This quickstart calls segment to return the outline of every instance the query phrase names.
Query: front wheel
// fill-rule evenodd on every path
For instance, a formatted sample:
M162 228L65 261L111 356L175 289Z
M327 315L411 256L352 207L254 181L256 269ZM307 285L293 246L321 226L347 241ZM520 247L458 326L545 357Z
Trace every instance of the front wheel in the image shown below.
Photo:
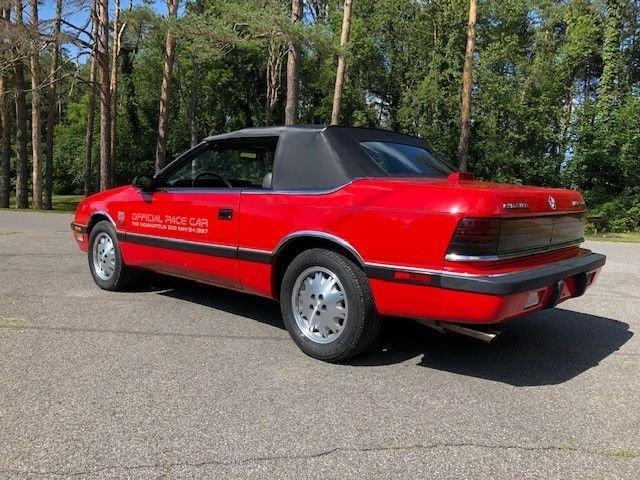
M124 264L121 253L115 230L110 222L104 220L97 223L92 229L89 238L88 259L89 267L93 278L96 284L101 288L105 290L116 291L125 289L132 286L139 281L141 274L138 270L133 269Z
M349 259L333 251L322 249L312 249L299 254L287 268L282 281L280 299L284 322L291 337L304 353L318 359L334 362L346 360L366 350L375 340L380 328L380 321L376 311L368 280L363 271Z

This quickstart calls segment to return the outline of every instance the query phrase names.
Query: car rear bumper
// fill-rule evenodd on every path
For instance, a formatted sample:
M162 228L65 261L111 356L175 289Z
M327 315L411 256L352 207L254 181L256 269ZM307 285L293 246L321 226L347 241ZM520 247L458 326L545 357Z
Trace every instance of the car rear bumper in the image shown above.
M369 277L377 307L380 313L388 315L462 323L496 323L554 306L569 298L581 296L595 280L606 260L604 255L588 253L582 256L531 269L494 275L466 275L443 272L430 272L424 275L424 283L419 284L420 277L409 277L414 281L402 283L404 277L394 278L394 274L387 273L386 278L379 272Z
M587 274L600 268L606 263L606 256L595 253L590 253L579 257L544 266L517 272L495 275L483 275L465 276L445 274L441 275L439 281L439 286L443 288L463 291L501 295L523 293L554 284L569 277L576 277L578 282L586 288ZM583 288L581 294L585 292Z

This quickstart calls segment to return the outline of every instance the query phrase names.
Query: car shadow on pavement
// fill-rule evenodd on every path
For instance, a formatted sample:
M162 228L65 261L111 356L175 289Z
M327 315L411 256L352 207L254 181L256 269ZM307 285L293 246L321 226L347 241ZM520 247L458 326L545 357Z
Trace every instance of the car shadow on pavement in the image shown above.
M279 304L273 300L230 290L178 279L164 278L157 284L163 288L155 289L158 294L190 302L255 320L281 329L285 329L281 316Z
M496 381L516 386L536 386L561 384L597 365L627 342L633 335L626 323L607 318L557 308L537 313L504 325L501 333L489 344L455 333L440 333L411 320L396 318L385 318L379 340L371 350L347 363L356 366L378 366L395 364L419 358L418 365L448 372ZM251 319L284 330L278 303L269 299L177 279L163 278L151 289L158 294L194 303Z
M516 386L536 386L560 384L569 380L597 365L604 359L615 352L633 336L626 323L606 318L558 308L541 312L506 324L502 332L489 344L454 333L441 334L415 322L402 319L386 319L381 337L376 348L369 353L355 359L353 365L379 365L392 364L422 356L418 365L459 374L501 382Z

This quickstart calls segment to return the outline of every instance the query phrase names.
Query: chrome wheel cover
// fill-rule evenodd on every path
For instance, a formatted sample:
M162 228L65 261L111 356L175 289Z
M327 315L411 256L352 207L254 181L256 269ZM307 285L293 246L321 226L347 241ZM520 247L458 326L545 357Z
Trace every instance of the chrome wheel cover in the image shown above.
M341 335L344 330L348 316L348 302L345 289L336 274L323 267L316 266L305 269L297 278L292 291L292 309L297 326L304 335L315 343L326 344L333 342Z
M94 239L92 247L92 258L94 270L97 276L104 281L108 281L112 276L115 270L115 247L112 239L106 232L100 232Z

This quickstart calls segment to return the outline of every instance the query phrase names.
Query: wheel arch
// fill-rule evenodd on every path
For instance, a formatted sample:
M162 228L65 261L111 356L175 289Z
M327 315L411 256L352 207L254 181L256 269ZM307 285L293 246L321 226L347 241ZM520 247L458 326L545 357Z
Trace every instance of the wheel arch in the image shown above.
M86 230L87 235L90 235L92 228L99 222L103 220L108 220L113 226L115 230L116 224L108 213L104 211L96 211L91 214L87 223Z
M362 257L353 246L344 240L334 235L323 232L305 231L295 233L285 237L275 249L272 260L272 290L274 298L279 298L282 279L287 267L296 256L305 251L315 248L323 248L341 254L352 261L361 268L364 269L365 263Z

